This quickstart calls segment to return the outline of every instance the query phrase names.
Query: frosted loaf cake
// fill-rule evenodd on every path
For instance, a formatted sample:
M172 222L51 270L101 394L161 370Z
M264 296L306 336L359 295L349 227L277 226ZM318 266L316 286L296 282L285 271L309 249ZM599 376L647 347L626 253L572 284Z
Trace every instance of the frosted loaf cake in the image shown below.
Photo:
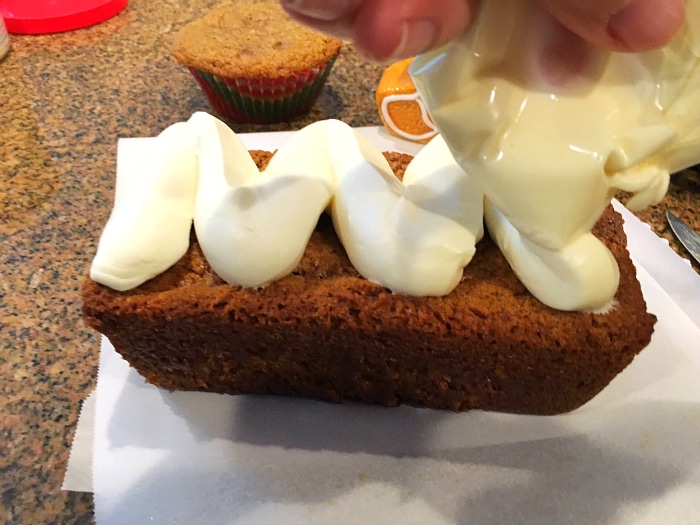
M619 288L603 313L557 310L545 305L526 290L488 235L483 237L479 189L456 165L440 140L427 146L415 159L402 154L380 154L341 123L316 123L313 130L300 132L274 155L255 151L251 157L227 127L202 114L166 132L154 150L160 160L146 170L170 175L142 185L136 195L151 183L156 194L170 196L156 207L147 198L140 202L144 213L158 215L161 224L178 225L164 233L122 218L139 216L137 198L128 198L130 188L122 186L83 292L85 321L110 338L116 349L149 381L165 388L235 393L266 393L308 396L333 401L348 399L390 405L405 403L455 410L474 408L536 414L554 414L574 409L592 398L648 344L655 319L647 310L627 252L620 217L609 208L595 226L594 234L608 247L620 269ZM302 211L316 217L273 239L300 238L301 250L284 248L285 257L263 256L275 243L250 259L258 265L233 263L236 242L249 246L243 230L224 242L231 251L221 256L215 251L222 243L219 228L230 223L220 218L232 216L225 203L240 202L247 210L277 194L268 188L293 188L299 183L307 197ZM275 231L283 215L298 207L298 198L262 208L251 229L263 224ZM180 189L203 184L217 171L229 188L216 186L177 193L168 183ZM247 168L223 169L224 165L254 164L259 168L273 164L257 176ZM296 156L303 144L312 144L311 163ZM327 167L335 162L341 172L328 177ZM187 159L200 167L192 178ZM165 237L171 253L156 242ZM133 207L123 214L125 198ZM125 254L123 245L136 247Z
M587 49L579 68L562 74L538 54L555 25L526 0L484 0L469 31L460 39L435 52L416 57L410 69L421 98L440 133L415 158L378 152L339 123L319 123L294 135L291 147L250 155L226 126L201 115L167 130L156 144L142 187L118 195L83 292L85 320L110 338L119 352L150 381L165 388L300 395L336 401L347 399L391 405L405 402L455 410L475 408L535 414L556 414L581 406L603 388L649 343L656 318L648 312L627 251L620 218L608 205L618 188L634 194L628 205L641 206L663 198L671 172L700 162L700 0L687 0L685 26L667 47L647 54L611 54Z

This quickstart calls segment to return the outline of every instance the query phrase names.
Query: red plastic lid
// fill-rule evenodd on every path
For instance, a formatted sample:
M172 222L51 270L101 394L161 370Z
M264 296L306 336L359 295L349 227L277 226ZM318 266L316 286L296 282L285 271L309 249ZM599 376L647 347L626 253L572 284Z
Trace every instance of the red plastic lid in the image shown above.
M93 25L113 17L126 7L128 0L0 0L0 10L9 33L24 34L44 34L68 31Z

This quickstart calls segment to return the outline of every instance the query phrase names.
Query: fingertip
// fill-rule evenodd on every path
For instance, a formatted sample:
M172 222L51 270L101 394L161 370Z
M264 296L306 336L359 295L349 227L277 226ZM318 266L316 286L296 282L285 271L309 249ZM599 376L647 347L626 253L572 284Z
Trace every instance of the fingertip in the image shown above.
M384 8L381 2L372 2L364 5L364 9L359 11L355 20L353 30L353 41L359 54L369 60L379 62L387 62L391 60L398 48L402 47L402 42L405 38L400 25L395 14Z
M606 31L613 43L613 46L622 51L639 52L657 48L669 42L683 23L685 14L685 4L683 0L633 0L622 9L616 13L609 19Z
M429 49L434 45L438 34L437 29L433 21L428 19L408 20L399 22L383 29L379 28L372 29L370 26L359 24L354 40L360 54L371 60L386 63L412 57Z
M358 12L354 28L353 39L359 50L364 56L380 62L394 61L414 56L444 44L460 35L466 28L471 19L472 11L472 0L414 0L409 2L404 0L376 0L371 2L366 2Z

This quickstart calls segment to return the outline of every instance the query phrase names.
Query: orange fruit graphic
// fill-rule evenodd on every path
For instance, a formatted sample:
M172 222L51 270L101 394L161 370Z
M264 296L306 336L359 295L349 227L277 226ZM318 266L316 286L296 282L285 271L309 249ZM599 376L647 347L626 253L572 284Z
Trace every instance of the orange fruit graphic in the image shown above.
M387 129L393 134L402 138L422 143L426 143L437 134L437 130L424 105L409 74L408 69L413 59L409 58L392 64L384 71L376 91L376 101L381 120Z

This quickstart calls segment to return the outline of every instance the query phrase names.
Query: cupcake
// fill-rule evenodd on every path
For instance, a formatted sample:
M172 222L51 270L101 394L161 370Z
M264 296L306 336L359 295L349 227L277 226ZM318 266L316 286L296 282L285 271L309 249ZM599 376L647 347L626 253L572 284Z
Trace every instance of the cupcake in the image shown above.
M212 106L224 119L234 123L272 123L290 120L307 112L318 97L341 47L341 41L305 28L288 17L278 2L262 3L237 2L212 12L201 19L188 24L178 34L172 55L193 74Z
M376 100L380 118L387 129L395 136L421 143L426 143L438 133L436 128L410 76L408 69L414 59L410 58L395 63L386 68L381 78L376 91Z

